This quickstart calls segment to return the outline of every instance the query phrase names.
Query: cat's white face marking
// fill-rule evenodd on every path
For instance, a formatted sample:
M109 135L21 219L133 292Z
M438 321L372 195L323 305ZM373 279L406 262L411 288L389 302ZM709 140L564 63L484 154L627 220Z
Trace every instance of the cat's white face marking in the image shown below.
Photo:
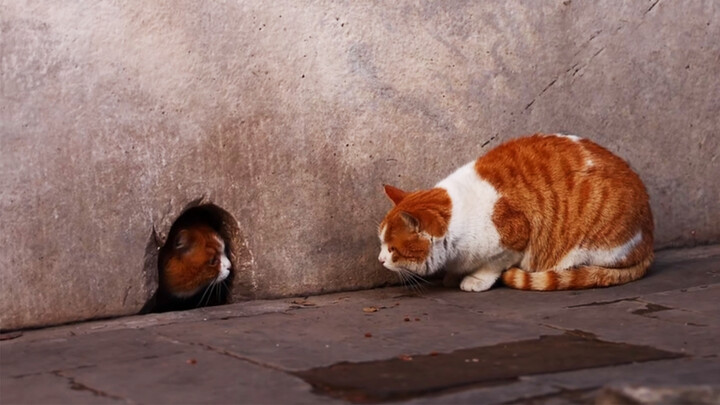
M385 234L388 226L382 226L384 227L380 230L379 237L381 245L381 249L380 253L378 257L379 262L386 268L393 271L398 271L398 269L393 265L392 260L392 255L389 251L389 249L385 241Z
M378 259L380 262L386 269L394 271L398 271L398 268L394 264L392 260L392 254L390 253L387 245L383 243L381 246L381 250Z
M227 256L224 253L221 257L221 268L218 276L216 280L216 282L220 282L224 280L228 277L230 273L231 263Z

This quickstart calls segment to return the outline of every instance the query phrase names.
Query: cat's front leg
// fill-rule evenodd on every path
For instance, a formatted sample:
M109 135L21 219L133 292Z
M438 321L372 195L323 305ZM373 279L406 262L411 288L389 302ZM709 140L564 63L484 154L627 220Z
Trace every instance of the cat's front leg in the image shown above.
M525 253L511 250L507 250L497 255L490 261L482 265L475 271L464 277L460 285L461 290L465 291L474 292L485 291L491 288L501 275L504 270L521 262Z
M491 288L500 276L503 271L489 266L487 267L483 267L476 271L464 277L460 285L460 290L471 292L476 292L485 291Z

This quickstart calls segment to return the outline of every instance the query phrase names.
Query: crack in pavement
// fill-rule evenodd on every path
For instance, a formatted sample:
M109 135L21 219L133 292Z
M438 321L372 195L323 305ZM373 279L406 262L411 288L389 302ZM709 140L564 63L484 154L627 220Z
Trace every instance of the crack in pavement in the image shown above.
M180 341L168 336L156 332L152 332L156 337L167 340L173 343L186 346L196 346L212 352L239 360L261 367L288 374L290 371L274 365L261 362L248 357L245 357L241 355L225 349L201 342L186 341Z
M566 309L585 307L610 305L621 302L628 301L637 301L639 297L631 297L629 298L623 298L614 300L606 301L597 301L589 303L569 306L563 307Z
M51 373L56 376L64 379L68 381L70 389L78 391L86 391L91 393L96 396L126 402L124 403L134 404L135 402L129 399L119 396L112 394L107 393L103 391L89 386L76 380L74 377L64 374L64 371L60 370L56 370Z
M8 378L17 379L21 379L29 377L33 377L38 376L49 373L53 374L84 369L87 368L98 367L94 364L86 364L78 366L55 370L47 371L40 371L27 373L23 374L12 375Z

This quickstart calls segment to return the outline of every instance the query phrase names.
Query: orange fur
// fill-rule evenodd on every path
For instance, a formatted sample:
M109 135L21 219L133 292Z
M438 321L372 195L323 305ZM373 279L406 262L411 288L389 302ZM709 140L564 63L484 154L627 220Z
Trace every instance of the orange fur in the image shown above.
M522 270L514 268L502 277L505 284L514 288L539 290L574 289L620 284L642 277L652 261L653 223L647 193L640 179L624 161L600 146L588 140L575 141L562 137L536 135L507 142L476 161L475 167L479 175L489 181L503 196L503 204L525 214L529 228L519 231L527 234L533 255L528 272L554 271L558 273L552 277L546 274L530 274L530 283L516 283L513 273ZM642 240L616 269L607 270L598 266L583 266L570 270L556 270L555 266L572 248L609 249L621 245L632 237L638 229L642 232ZM516 219L500 212L496 210L495 223L505 246L517 245L518 228ZM587 160L593 163L588 168ZM563 277L562 273L573 273Z
M492 221L500 237L500 243L505 249L522 253L522 262L505 271L501 279L512 288L538 290L575 289L615 285L638 279L645 274L653 259L653 221L647 193L640 179L624 161L599 145L584 139L537 134L504 143L475 161L474 168L478 176L492 186L499 196L492 209ZM452 210L452 202L444 188L437 188L409 193L387 185L384 191L395 204L379 227L384 231L384 242L393 253L399 252L398 259L419 263L427 259L431 248L429 239L422 237L422 231L433 237L442 237L447 232ZM564 269L560 263L574 251L611 251L622 246L639 234L638 244L628 245L630 250L610 267L588 264Z
M421 231L431 236L442 236L447 230L451 209L451 201L446 191L441 189L434 189L408 193L394 187L385 185L385 191L387 195L395 205L391 211L387 214L380 226L386 229L385 236L385 242L392 247L393 260L398 261L406 260L420 262L426 259L429 247L428 239L422 237ZM417 226L409 224L407 218L411 218L416 222Z
M193 224L179 229L169 240L165 247L160 251L160 289L176 297L186 297L191 296L208 285L219 276L221 268L221 257L224 253L222 240L219 234L209 226L202 224Z

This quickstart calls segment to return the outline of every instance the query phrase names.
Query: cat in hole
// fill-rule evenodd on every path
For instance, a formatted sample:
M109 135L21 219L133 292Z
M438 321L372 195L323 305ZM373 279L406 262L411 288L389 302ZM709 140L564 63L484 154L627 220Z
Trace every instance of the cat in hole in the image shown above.
M208 224L202 221L195 220L182 222L173 227L166 243L160 250L158 262L159 272L159 286L157 294L157 311L190 309L202 306L224 304L228 291L228 279L231 274L232 265L227 253L225 241L219 232Z

